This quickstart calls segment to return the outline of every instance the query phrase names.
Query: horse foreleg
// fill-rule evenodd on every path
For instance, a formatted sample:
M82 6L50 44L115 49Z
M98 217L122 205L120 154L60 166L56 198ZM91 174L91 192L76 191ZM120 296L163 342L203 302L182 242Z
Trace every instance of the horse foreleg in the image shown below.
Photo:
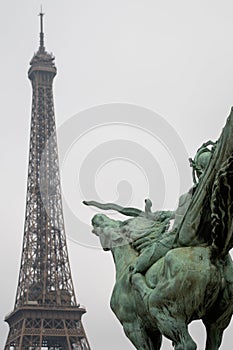
M179 317L177 313L177 305L172 305L174 304L167 301L169 300L163 299L163 295L156 295L155 293L150 296L149 301L149 308L150 314L154 320L154 321L162 334L173 342L174 350L195 350L198 348L189 333L187 325L184 320Z
M148 333L147 333L141 320L139 319L138 319L131 323L124 323L123 326L124 331L126 335L137 349L140 350L159 350L161 349L162 337L161 333L158 331L154 333L153 332L153 337L150 337Z
M195 350L197 349L197 345L196 344L193 340L188 331L187 325L180 323L182 324L178 324L178 327L180 328L177 329L178 333L176 336L176 340L174 342L174 349L177 350Z
M167 311L166 313L161 315L161 309L156 312L160 313L160 315L157 314L157 323L158 327L164 336L173 341L172 342L175 350L194 350L198 349L196 344L193 340L188 331L188 327L187 326L183 321L179 321L178 319L167 315Z

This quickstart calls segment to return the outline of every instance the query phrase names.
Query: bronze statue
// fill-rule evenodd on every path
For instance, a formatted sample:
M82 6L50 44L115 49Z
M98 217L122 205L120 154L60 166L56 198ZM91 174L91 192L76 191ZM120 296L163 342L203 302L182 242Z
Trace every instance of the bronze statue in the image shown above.
M220 347L223 333L230 322L233 311L233 265L229 252L233 244L233 110L230 115L219 139L216 143L210 142L205 143L198 151L194 160L190 162L193 168L194 186L189 192L180 198L178 209L174 212L167 211L151 212L151 200L146 200L145 211L133 208L123 208L110 203L105 205L95 202L85 202L86 205L93 205L103 209L113 209L133 218L123 221L113 220L102 214L95 215L92 220L93 232L99 237L103 250L111 250L113 255L116 268L116 282L112 293L111 304L112 309L122 324L126 335L138 350L153 350L161 348L162 334L173 341L174 350L194 350L198 348L188 332L188 324L196 319L201 319L205 325L207 333L206 350L216 350ZM170 228L171 219L175 219L172 228Z

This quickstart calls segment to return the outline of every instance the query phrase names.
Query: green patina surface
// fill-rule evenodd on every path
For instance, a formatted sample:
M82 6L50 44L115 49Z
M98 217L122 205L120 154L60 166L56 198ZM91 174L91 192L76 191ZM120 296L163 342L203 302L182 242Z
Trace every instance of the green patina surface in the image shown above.
M145 200L145 209L125 208L111 203L103 204L92 201L83 204L95 206L104 210L115 210L131 218L124 221L113 220L102 214L95 215L92 220L93 232L99 237L103 250L110 250L113 256L116 269L116 280L111 299L111 307L119 320L122 324L126 335L138 350L148 350L161 349L162 335L172 340L175 350L195 350L197 346L188 331L188 324L196 319L201 319L205 325L207 334L206 343L206 350L216 350L220 348L223 333L230 322L233 311L233 265L229 252L233 245L233 117L232 111L217 143L209 141L201 146L195 157L190 163L193 168L194 187L181 197L176 211L151 212L152 203L149 199ZM175 220L171 228L171 220Z

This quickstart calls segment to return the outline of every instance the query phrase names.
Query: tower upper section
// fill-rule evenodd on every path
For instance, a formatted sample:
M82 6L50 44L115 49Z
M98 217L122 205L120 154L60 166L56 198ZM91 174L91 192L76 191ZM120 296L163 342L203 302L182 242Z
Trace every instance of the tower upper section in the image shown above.
M51 73L53 79L57 72L54 62L55 57L50 53L46 52L44 44L44 40L43 21L44 13L41 11L39 15L40 17L40 39L38 51L36 52L30 62L30 66L31 66L28 72L28 76L31 81L35 76L36 71L37 72L42 72Z

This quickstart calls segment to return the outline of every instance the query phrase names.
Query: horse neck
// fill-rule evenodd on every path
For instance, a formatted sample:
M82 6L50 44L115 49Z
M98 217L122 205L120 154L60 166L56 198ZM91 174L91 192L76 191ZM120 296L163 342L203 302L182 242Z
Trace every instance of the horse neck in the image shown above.
M116 278L119 277L128 270L129 266L133 264L135 260L136 256L136 252L131 248L129 244L126 244L124 245L112 248L111 250L113 257L116 269Z

